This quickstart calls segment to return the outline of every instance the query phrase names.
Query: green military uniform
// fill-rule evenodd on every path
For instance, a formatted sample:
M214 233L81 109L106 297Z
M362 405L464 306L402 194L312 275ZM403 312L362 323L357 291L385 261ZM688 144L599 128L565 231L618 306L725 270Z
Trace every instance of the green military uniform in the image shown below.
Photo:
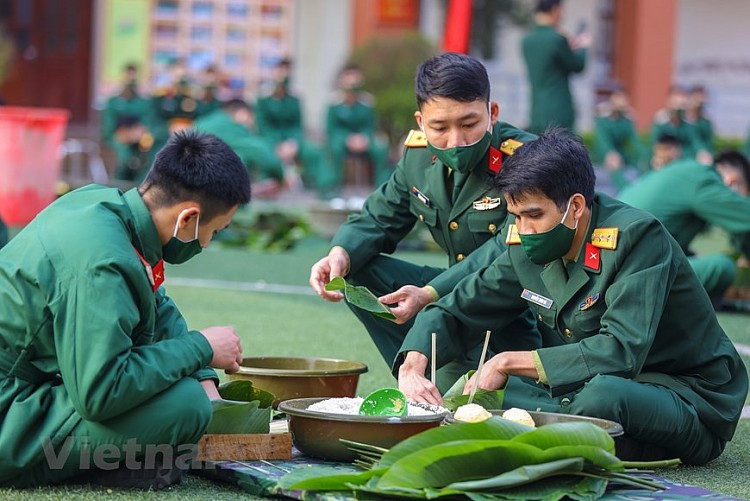
M553 124L573 130L575 123L575 111L569 84L569 75L583 71L585 66L587 50L583 49L572 50L567 39L554 28L546 25L537 25L522 39L522 50L531 87L531 106L529 130L539 134Z
M124 121L139 122L147 128L151 126L151 117L150 104L148 100L135 93L128 98L122 94L109 98L102 115L102 137L104 141L115 153L117 160L115 176L119 180L138 181L148 169L152 155L150 148L145 150L138 144L127 144L118 140L115 133Z
M625 173L628 169L637 168L642 154L640 140L636 131L632 118L626 114L610 112L606 114L598 116L595 123L595 133L596 147L595 156L598 163L602 163L609 152L616 152L623 158L623 166L618 170L610 173L614 185L619 191L629 184Z
M501 195L490 187L490 181L501 161L523 142L536 137L501 121L493 127L491 149L467 176L465 181L446 180L448 168L426 148L426 140L421 132L414 130L406 141L407 148L391 179L368 197L360 214L354 216L337 231L331 243L345 248L351 258L349 280L367 287L379 296L396 290L405 285L432 285L441 296L447 294L461 278L475 269L489 263L503 251L504 244L493 238L505 222L507 212L505 202ZM393 253L398 243L414 228L415 224L425 225L434 240L448 256L449 269L417 265L383 255ZM351 309L364 325L386 362L391 364L413 320L399 325L358 309ZM466 360L457 358L458 362L439 373L441 389L445 389L469 368ZM513 348L528 346L526 339L518 339ZM453 202L451 184L460 184ZM521 318L517 329L527 328Z
M715 136L712 121L702 114L697 117L697 120L687 122L694 127L695 133L701 145L708 151L712 153L715 151L714 145L715 141Z
M8 241L8 230L2 219L0 217L0 248L2 248Z
M749 158L750 158L750 129L748 132L747 138L741 149L742 153Z
M152 132L154 136L154 151L159 151L168 141L170 133L170 124L174 121L183 121L189 124L199 116L199 103L190 93L187 83L182 83L170 88L161 90L152 96L150 104Z
M656 113L651 129L650 134L651 148L656 143L662 134L668 134L677 138L681 144L683 157L693 159L700 150L710 151L709 147L701 141L697 128L693 125L684 120L684 113L680 112L680 119L674 121L670 119L670 112L667 110L661 110Z
M306 182L313 184L317 188L324 187L332 175L329 165L324 157L322 149L308 140L304 137L301 107L298 97L285 93L282 98L272 95L259 99L256 108L256 119L259 132L266 137L275 145L287 140L294 140L298 146L298 158L302 168L302 175Z
M375 184L379 185L386 181L392 172L388 167L388 148L377 139L375 133L377 124L374 106L363 98L351 105L344 102L343 98L328 106L326 124L327 147L331 162L330 177L325 183L325 189L335 191L339 189L343 181L345 162L349 154L346 144L347 137L351 134L358 133L367 136L369 143L369 149L367 155L373 166Z
M196 117L202 117L207 115L221 108L222 102L212 94L210 94L197 101Z
M709 225L715 225L724 229L736 238L743 254L750 256L750 198L738 194L725 185L715 169L692 160L672 162L660 170L648 173L620 194L619 198L624 202L649 212L658 218L678 243L685 253L689 254L689 247L694 238ZM735 262L727 255L690 257L689 261L710 296L720 296L732 283L736 274Z
M669 457L679 456L687 463L702 464L718 456L733 435L748 391L748 379L742 360L717 321L710 302L677 243L652 215L600 194L594 198L588 232L591 238L581 249L577 260L564 265L561 258L543 266L531 263L510 227L504 231L511 234L507 251L485 269L462 280L452 294L431 305L419 315L401 350L430 354L431 331L443 334L437 338L438 365L444 364L468 346L481 340L488 325L508 322L529 307L537 314L543 347L536 351L547 383L536 383L527 378L510 377L505 393L504 406L592 416L621 422L628 437L664 448ZM491 342L505 340L513 331L496 330Z
M229 145L237 154L250 171L253 179L258 180L272 178L280 181L284 180L284 172L280 161L269 141L265 138L251 131L243 125L236 122L224 111L220 109L198 119L194 123L194 128L217 136Z
M213 355L209 342L198 332L188 330L184 319L162 287L155 292L139 253L153 266L162 259L162 245L148 209L135 188L123 195L119 190L92 185L69 193L49 206L0 252L0 407L3 417L0 427L0 486L27 486L54 483L80 473L81 451L87 442L93 451L100 444L110 444L122 452L126 440L136 439L138 444L196 444L211 418L211 404L198 380L219 379L209 365ZM50 465L51 453L63 461L62 450L68 437L74 438L68 459L58 470ZM45 457L44 443L55 447Z

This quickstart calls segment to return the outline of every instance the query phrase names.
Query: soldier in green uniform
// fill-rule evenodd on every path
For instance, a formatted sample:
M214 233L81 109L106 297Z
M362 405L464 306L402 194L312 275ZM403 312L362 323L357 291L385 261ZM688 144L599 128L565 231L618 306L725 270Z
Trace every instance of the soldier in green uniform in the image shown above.
M121 480L130 476L127 470L145 466L131 462L142 458L147 447L178 447L197 443L211 419L210 399L218 398L218 377L210 367L236 372L242 357L240 339L231 327L211 327L201 331L189 330L183 317L162 286L165 262L183 263L209 245L214 233L227 226L238 207L250 200L249 177L239 158L219 138L190 131L176 135L158 155L144 183L124 194L118 189L92 185L64 195L41 213L0 252L0 380L3 390L0 394L0 486L36 486L57 483L84 472L87 480L101 472L106 485L120 485L117 475L107 477L107 472L84 471L101 447L106 447L108 466L133 454L128 465L120 463ZM157 481L175 480L174 472Z
M489 100L490 86L486 70L479 60L462 54L444 53L422 63L417 71L416 90L418 110L414 115L421 131L413 131L407 139L405 152L392 177L368 197L361 212L342 226L333 238L330 253L311 268L310 284L321 297L329 301L339 301L344 297L339 293L324 290L324 286L334 277L341 276L353 283L369 287L399 317L397 324L355 308L351 309L364 325L386 362L392 363L416 312L426 304L449 292L458 280L482 264L489 262L502 252L503 244L494 238L506 220L506 207L498 192L489 186L490 179L519 145L534 136L498 120L498 103ZM416 224L424 225L448 258L449 269L418 265L388 256ZM445 390L472 365L476 367L476 353L462 355L437 374ZM520 335L511 342L516 347L533 345L537 339L533 333L526 337ZM529 326L520 318L517 327L519 331Z
M712 156L708 147L701 140L696 127L685 120L685 110L687 106L687 94L681 86L672 86L668 94L666 107L657 111L654 117L650 133L650 137L652 148L661 135L668 134L679 139L682 149L682 153L685 158L693 158L704 164L712 164ZM652 164L655 169L659 167Z
M289 91L289 81L291 70L291 59L282 59L275 68L273 92L269 95L258 99L256 108L257 122L259 132L270 140L276 148L277 154L288 169L299 164L304 182L318 189L323 188L331 177L330 167L321 148L307 139L304 134L302 114L300 99Z
M535 133L540 133L550 126L555 125L573 130L575 125L575 111L569 84L569 75L584 71L586 62L587 48L590 43L589 36L585 33L580 33L569 39L559 32L559 26L562 16L562 0L539 0L536 9L536 24L522 40L522 51L531 88L531 98L529 130Z
M114 151L117 161L115 178L128 181L136 181L141 179L150 164L151 157L150 152L153 146L153 137L149 130L150 108L149 101L138 93L137 69L133 64L125 67L125 75L123 87L120 93L108 99L102 114L102 140Z
M641 144L631 114L631 108L627 94L623 88L616 88L611 94L595 121L596 159L603 165L609 173L616 190L620 190L630 183L628 177L634 177L634 172L638 167L641 154Z
M219 90L220 76L218 69L214 65L210 65L203 71L202 80L202 94L197 101L196 116L201 117L220 109L222 103L217 94Z
M711 303L677 243L654 216L593 191L596 177L581 140L556 130L526 144L508 160L496 179L516 220L507 233L508 250L486 268L462 280L449 296L426 308L417 318L403 345L397 365L400 387L411 399L439 403L440 393L424 376L430 349L430 332L437 332L438 366L460 353L464 346L482 338L487 325L507 323L530 306L537 313L543 346L537 350L498 353L484 365L479 382L472 376L463 391L468 392L474 385L486 389L505 388L503 406L598 417L620 422L630 440L649 445L652 454L681 458L686 464L703 464L719 456L734 433L748 392L748 378L743 362L716 319ZM492 343L509 336L508 331L493 329Z
M322 183L324 191L335 193L339 191L342 185L347 157L351 155L363 156L370 161L374 170L373 175L375 184L379 185L387 180L391 173L388 164L388 147L376 138L377 120L372 96L362 90L363 82L363 73L357 66L347 65L340 73L338 79L339 90L332 104L328 107L326 115L326 128L327 148L331 163L329 179Z
M229 145L238 155L250 172L256 198L261 197L272 197L278 194L284 186L285 178L284 171L280 160L269 141L254 131L254 117L252 108L244 100L234 99L223 104L222 108L196 120L193 126L197 129L217 136Z
M170 63L169 72L171 82L166 86L160 89L152 96L150 104L151 116L151 125L157 150L166 143L170 135L179 130L189 127L198 116L198 102L193 94L193 90L183 61L179 59Z
M689 90L687 103L687 107L685 113L685 120L694 127L699 140L709 153L713 154L715 150L714 146L715 140L715 136L713 128L713 122L705 115L706 93L706 89L701 85L695 85Z
M690 244L700 232L712 225L722 228L729 233L743 255L750 256L750 200L747 189L750 173L750 165L745 157L737 152L726 152L716 158L715 167L707 166L690 159L671 162L659 170L648 173L620 193L619 198L626 203L649 212L658 218L678 243L684 252L689 255L688 260L710 297L717 302L726 290L734 281L737 271L734 259L723 254L694 256L690 251Z

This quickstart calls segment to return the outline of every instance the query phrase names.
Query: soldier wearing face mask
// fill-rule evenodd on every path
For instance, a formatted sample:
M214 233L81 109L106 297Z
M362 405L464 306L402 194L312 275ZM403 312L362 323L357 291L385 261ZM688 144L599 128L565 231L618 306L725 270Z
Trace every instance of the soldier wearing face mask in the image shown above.
M236 372L242 359L241 341L232 327L218 326L192 331L164 288L164 262L179 264L193 257L211 242L213 235L227 226L239 206L250 201L250 183L246 169L232 149L216 137L190 131L176 134L158 154L143 184L129 191L92 185L71 192L47 207L0 252L0 382L4 386L0 399L0 485L25 487L54 484L84 473L86 481L112 486L159 488L179 480L187 463L179 465L180 447L198 442L213 415L210 400L219 399L216 369ZM97 470L81 458L100 447L109 447L107 466L120 466L112 470ZM142 456L149 446L173 451L149 466Z
M666 107L657 111L654 117L650 133L651 145L655 143L660 136L667 134L677 137L682 147L683 157L695 159L704 164L712 164L711 147L703 143L696 127L687 121L685 115L688 104L688 93L681 87L676 85L671 87L668 94Z
M499 105L490 99L490 85L486 70L479 60L462 54L444 53L423 62L417 70L416 91L418 110L414 113L419 130L412 131L405 143L405 152L390 179L369 196L361 212L342 226L333 238L330 253L311 268L310 285L324 300L339 301L344 297L339 293L324 290L324 286L334 277L341 276L353 283L366 286L391 308L397 319L393 322L353 308L353 312L364 325L386 362L392 364L414 316L427 304L448 293L463 276L499 255L504 249L503 239L497 238L506 220L506 206L498 190L491 188L490 181L518 146L535 136L499 120ZM428 230L435 242L446 255L448 268L424 266L391 257L398 244L416 226ZM479 347L469 346L437 374L441 387L445 391L458 377L477 364ZM517 348L533 346L538 341L528 318L519 318L514 328L520 334L508 342ZM532 332L527 337L520 332Z
M427 307L417 318L402 346L398 363L399 387L410 399L436 404L443 400L432 382L423 376L429 360L431 332L437 332L437 366L441 366L461 352L462 347L482 340L486 326L495 322L490 345L516 335L508 325L529 307L534 311L542 340L539 349L502 351L491 358L465 385L464 394L476 387L489 390L504 389L503 407L597 417L621 423L625 433L617 452L622 459L679 458L686 464L704 464L719 456L734 435L748 392L748 374L739 354L718 323L710 301L678 243L653 215L594 191L595 177L589 156L581 140L559 130L548 132L521 147L495 178L515 219L507 232L507 250L486 267L460 281L448 296ZM689 199L693 194L674 184L664 188Z

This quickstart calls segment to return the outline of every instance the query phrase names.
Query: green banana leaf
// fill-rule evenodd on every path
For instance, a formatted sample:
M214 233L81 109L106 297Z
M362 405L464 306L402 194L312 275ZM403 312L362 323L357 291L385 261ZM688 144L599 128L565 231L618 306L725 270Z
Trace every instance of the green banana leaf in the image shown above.
M377 316L392 320L397 318L387 306L379 302L376 297L370 290L363 286L355 286L347 283L343 277L334 277L324 288L329 291L343 291L346 301L357 307L365 310Z
M535 501L551 501L566 500L587 501L598 499L604 495L608 483L607 479L596 477L580 477L570 475L566 476L556 476L537 480L515 487L490 493L467 491L462 492L463 496L473 501L496 500ZM432 497L428 491L428 497Z
M548 449L555 446L586 445L596 446L614 454L615 450L615 443L611 436L602 428L592 423L582 422L559 422L545 425L513 438L516 442L527 443L543 449Z
M408 438L394 446L382 456L377 466L381 468L388 468L398 461L411 454L437 444L461 440L499 440L510 439L534 429L528 426L496 417L493 417L485 421L477 423L459 423L432 428Z
M443 406L449 410L454 411L459 407L468 403L469 395L464 395L463 390L467 382L476 371L471 370L459 378L445 394L443 397ZM494 391L479 389L475 393L473 403L480 405L486 409L501 409L504 396L504 389Z
M572 457L582 457L588 462L609 471L616 471L624 469L622 461L614 455L599 447L586 445L569 445L565 446L552 447L542 452L543 461L552 461Z
M218 389L219 393L222 398L212 401L213 412L212 419L208 426L207 433L216 434L245 434L268 433L270 429L270 423L273 413L272 404L275 399L275 395L260 389L254 388L251 381L239 380L222 384Z
M259 401L259 408L264 408L271 407L275 399L275 395L264 390L254 387L252 381L246 380L234 380L221 385L218 389L220 395L223 399L244 402Z
M342 473L334 475L329 475L331 469L313 466L308 468L300 468L292 471L280 478L277 485L283 489L296 490L339 491L351 491L354 486L363 485L369 480L376 476L384 473L385 469L377 469L369 470L359 473Z
M570 474L583 472L585 463L583 458L577 457L563 459L544 463L529 465L524 465L496 476L479 480L458 482L448 485L440 491L441 495L450 492L454 493L463 491L494 490L514 487L544 478L556 475Z
M377 488L401 487L414 488L443 487L451 483L463 480L483 478L497 475L501 473L524 465L539 463L543 453L540 449L527 444L515 443L508 440L459 440L435 445L413 453L394 463L382 476L377 484Z

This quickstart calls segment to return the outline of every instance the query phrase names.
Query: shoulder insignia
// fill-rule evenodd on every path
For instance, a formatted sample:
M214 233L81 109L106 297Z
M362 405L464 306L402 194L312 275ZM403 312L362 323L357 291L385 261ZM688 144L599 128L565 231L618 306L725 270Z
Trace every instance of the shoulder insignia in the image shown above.
M516 149L525 144L515 139L506 139L501 142L499 150L506 155L513 155Z
M427 147L427 140L425 134L420 130L411 130L408 135L404 143L405 147Z
M517 227L514 223L508 226L505 244L509 245L520 244L521 242Z
M613 250L617 248L617 244L619 229L615 227L611 227L609 228L598 228L594 229L591 238L591 243L594 247Z

